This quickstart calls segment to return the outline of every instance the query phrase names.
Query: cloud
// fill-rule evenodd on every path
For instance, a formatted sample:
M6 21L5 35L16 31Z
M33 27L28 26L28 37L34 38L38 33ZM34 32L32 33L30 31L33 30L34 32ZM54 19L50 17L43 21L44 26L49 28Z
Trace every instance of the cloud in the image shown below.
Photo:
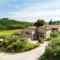
M6 14L6 16L4 16L5 17L13 18L14 19L15 18L15 19L21 19L21 20L32 21L32 22L35 21L40 18L40 17L41 19L50 20L50 19L60 19L60 0L50 0L50 1L49 0L3 0L3 3L2 0L0 0L0 3L2 3L0 4L0 12L2 12L1 14L2 14L2 17L3 17L3 15L5 15ZM4 4L5 3L5 4ZM1 4L2 4L2 5ZM6 13L7 13L7 14ZM0 16L1 17L1 16Z
M35 19L36 22L36 19L40 19L39 18L47 20L52 19L60 19L60 4L59 0L55 0L47 3L46 1L46 3L42 3L38 2L39 3L34 3L30 6L28 6L28 7L21 10L15 11L10 13L12 14L12 18L14 18L26 20L28 19L29 22L31 18L32 20L31 21Z

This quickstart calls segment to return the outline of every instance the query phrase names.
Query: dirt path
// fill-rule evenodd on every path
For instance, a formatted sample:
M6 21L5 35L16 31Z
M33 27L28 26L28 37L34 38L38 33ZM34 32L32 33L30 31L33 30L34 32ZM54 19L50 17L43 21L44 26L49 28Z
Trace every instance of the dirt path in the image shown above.
M1 53L0 56L0 60L37 60L39 56L40 56L45 52L45 48L48 44L48 42L44 42L44 44L41 44L40 47L37 48L27 52L22 53L12 54Z

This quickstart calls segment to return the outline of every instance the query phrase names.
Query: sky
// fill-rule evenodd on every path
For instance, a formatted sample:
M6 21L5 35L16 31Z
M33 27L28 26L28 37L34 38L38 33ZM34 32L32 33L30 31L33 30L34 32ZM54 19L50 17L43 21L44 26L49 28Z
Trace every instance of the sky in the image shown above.
M25 21L34 22L39 19L45 19L43 20L48 21L52 19L53 20L60 20L60 0L0 0L0 18L8 18L12 19Z

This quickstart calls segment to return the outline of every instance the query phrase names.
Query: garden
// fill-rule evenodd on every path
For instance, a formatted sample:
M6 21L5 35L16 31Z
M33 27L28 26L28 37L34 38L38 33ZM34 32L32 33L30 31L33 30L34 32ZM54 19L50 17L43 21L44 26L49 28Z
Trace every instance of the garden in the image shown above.
M12 30L4 30L0 31L0 36L6 35L10 35L16 32L17 34L17 32L21 32L23 30L21 29L16 29Z
M29 43L27 39L27 38L24 37L24 38L21 37L19 33L14 33L11 35L2 36L1 38L3 38L3 40L4 41L0 42L0 52L12 53L16 53L21 52L28 51L37 47L38 47L38 43L37 45L35 44Z
M51 40L50 44L46 47L45 52L41 57L41 58L38 59L41 60L60 60L60 32L52 32L51 37L49 39Z

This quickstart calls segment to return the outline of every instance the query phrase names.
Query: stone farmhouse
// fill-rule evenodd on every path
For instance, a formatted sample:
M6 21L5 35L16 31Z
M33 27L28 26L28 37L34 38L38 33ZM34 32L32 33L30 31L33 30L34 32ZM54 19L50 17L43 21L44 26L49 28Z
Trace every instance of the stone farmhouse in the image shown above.
M55 30L56 31L60 31L60 25L45 25L48 27L53 31Z
M37 32L39 37L39 38L43 38L45 40L49 38L52 31L60 31L60 25L45 25L43 26L42 26L38 28L38 33L37 31L36 33L37 29L35 26L31 28L26 28L22 31L22 35L28 38L28 40L38 40L37 36Z

